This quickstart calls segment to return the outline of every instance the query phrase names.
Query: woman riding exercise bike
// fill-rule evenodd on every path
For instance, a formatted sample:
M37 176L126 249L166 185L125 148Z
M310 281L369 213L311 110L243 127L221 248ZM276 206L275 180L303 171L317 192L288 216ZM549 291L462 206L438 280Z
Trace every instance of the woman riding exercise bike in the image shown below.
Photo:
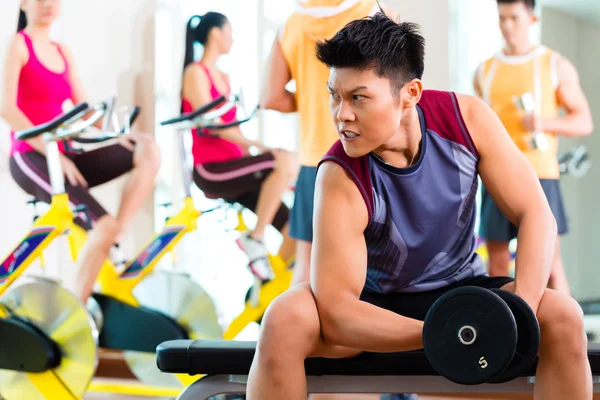
M152 191L160 162L159 151L151 135L136 133L131 136L135 142L130 141L127 136L121 136L116 144L79 154L71 151L63 144L59 144L61 166L67 179L65 183L66 191L72 204L86 204L93 228L89 233L88 239L77 260L79 266L75 292L84 303L91 293L95 279L112 246L117 243L127 229L146 198ZM50 121L63 113L64 109L85 101L86 97L70 51L63 45L50 41L50 29L60 10L61 0L50 1L22 0L18 31L12 39L6 60L3 100L0 114L14 130L21 130ZM51 187L45 156L45 148L41 137L20 141L15 138L13 131L10 164L11 175L18 185L26 192L45 202L51 202ZM109 215L90 193L89 189L112 180L130 171L130 176L124 188L119 210L116 216Z
M293 244L287 235L289 210L280 199L296 175L296 162L293 154L283 150L266 148L262 143L245 139L238 125L218 132L219 137L211 137L210 129L203 129L201 137L194 128L192 151L194 163L194 182L207 196L221 198L231 202L236 202L255 212L257 219L255 228L238 239L238 245L248 256L252 272L262 280L272 279L273 274L262 239L267 225L272 224L285 237L279 254L285 261L293 255ZM216 68L217 58L228 53L232 44L231 25L224 15L212 11L201 17L193 16L188 23L182 90L182 112L187 113L199 108L222 96L227 96L231 92L227 76ZM204 52L201 61L194 62L194 45L197 41L204 46ZM221 117L223 124L236 120L236 107ZM250 155L250 147L258 148L260 155Z

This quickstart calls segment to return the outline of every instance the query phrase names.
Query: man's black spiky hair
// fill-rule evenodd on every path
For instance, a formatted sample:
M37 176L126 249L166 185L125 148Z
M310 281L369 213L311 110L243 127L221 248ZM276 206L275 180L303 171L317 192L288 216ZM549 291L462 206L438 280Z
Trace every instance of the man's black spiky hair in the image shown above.
M398 23L387 16L380 7L381 11L371 16L350 22L332 38L318 43L317 48L317 58L330 68L351 68L361 70L371 69L379 76L390 79L394 93L399 92L406 82L416 78L421 80L424 69L425 40L421 35L417 24L409 22Z

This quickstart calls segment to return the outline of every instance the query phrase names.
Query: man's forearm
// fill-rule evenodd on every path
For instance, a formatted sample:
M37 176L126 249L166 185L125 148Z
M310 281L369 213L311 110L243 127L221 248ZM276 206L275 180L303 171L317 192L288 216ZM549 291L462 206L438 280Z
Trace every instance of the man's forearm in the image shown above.
M586 136L592 133L593 129L592 117L584 113L574 113L562 117L551 119L542 119L542 131L550 133L554 133L569 137L575 137Z
M422 339L422 332L423 322L402 316L390 311L357 299L339 303L328 313L319 312L321 319L323 335L326 343L372 352L390 352L415 350L423 348Z
M515 285L516 294L525 300L532 308L536 312L549 279L557 236L557 229L555 220L549 208L528 213L519 224L518 245L516 260Z

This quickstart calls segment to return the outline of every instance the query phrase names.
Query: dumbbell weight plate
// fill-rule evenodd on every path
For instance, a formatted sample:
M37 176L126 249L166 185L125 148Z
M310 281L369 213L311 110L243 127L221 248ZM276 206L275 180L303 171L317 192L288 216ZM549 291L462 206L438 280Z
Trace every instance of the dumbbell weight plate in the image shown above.
M456 383L467 385L486 383L505 369L512 359L517 344L517 326L511 310L501 297L489 290L477 287L468 286L451 290L440 297L433 305L427 314L424 322L423 335L424 349L429 362L439 374ZM476 333L474 338L468 334L472 333L470 326ZM462 339L458 336L462 332Z
M525 301L517 295L511 292L499 289L492 289L492 291L501 297L511 309L517 325L518 335L515 354L509 366L497 376L490 380L490 383L504 383L519 377L529 369L536 360L540 339L540 328L536 317L533 311Z

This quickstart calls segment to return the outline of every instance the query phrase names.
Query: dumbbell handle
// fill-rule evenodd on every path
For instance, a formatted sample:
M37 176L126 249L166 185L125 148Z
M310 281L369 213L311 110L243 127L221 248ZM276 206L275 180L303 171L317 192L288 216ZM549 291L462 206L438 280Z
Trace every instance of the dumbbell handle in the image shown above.
M477 336L477 331L474 327L467 325L466 325L462 327L461 328L458 333L459 341L464 345L471 345L476 342Z

